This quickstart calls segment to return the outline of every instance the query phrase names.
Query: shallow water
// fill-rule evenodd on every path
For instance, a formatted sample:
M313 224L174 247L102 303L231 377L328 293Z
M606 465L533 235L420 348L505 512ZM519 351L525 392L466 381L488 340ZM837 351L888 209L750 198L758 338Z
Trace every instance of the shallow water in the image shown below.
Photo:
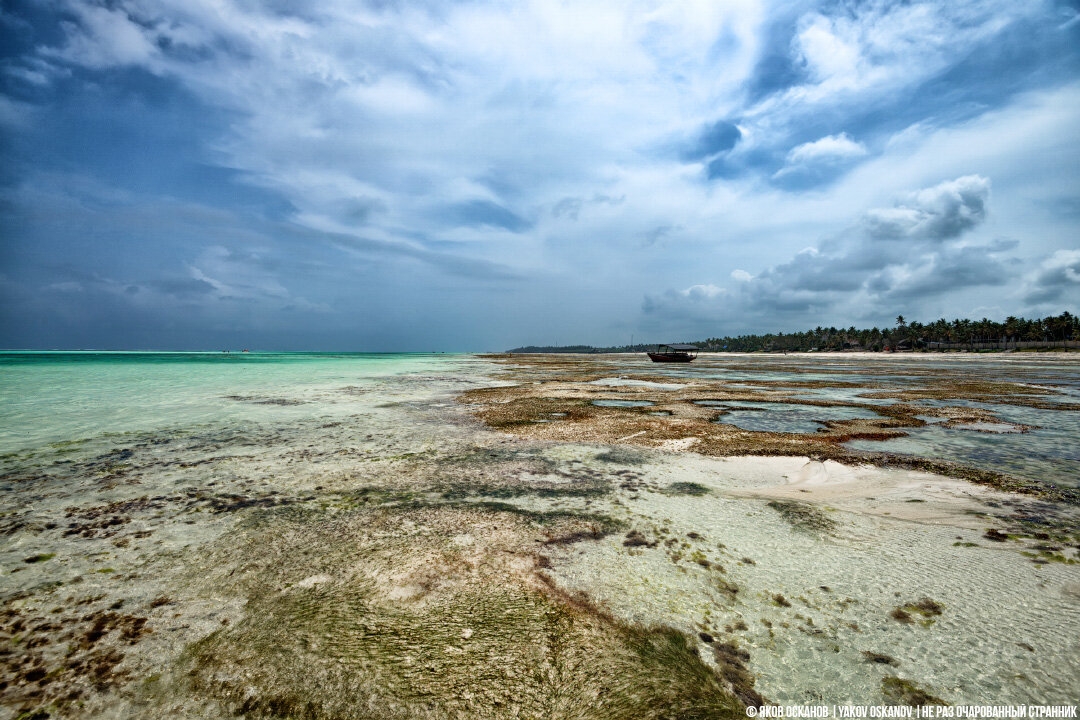
M933 389L943 383L1016 383L1019 387L1036 391L1033 395L1015 395L1016 401L1037 400L1071 407L1080 405L1080 364L1074 356L1011 354L900 355L863 357L764 354L752 355L701 356L690 366L669 367L628 355L611 364L621 375L637 373L668 377L684 382L700 379L727 381L734 387L788 397L870 405L889 405L902 402L929 407L968 407L992 411L1002 424L941 428L942 418L922 417L930 426L902 429L908 436L886 440L852 440L848 445L854 449L890 452L945 459L981 468L1006 472L1032 481L1080 487L1080 452L1077 441L1080 436L1080 412L1069 410L1043 410L1009 402L1010 398L964 399L910 399L866 397L875 393ZM763 411L747 412L733 411L718 420L747 430L812 433L821 427L819 421L852 417L875 417L871 414L827 415L830 409L777 403L761 405ZM1002 432L1004 422L1038 427L1026 433ZM750 403L730 401L698 401L715 407L756 406ZM811 387L814 382L856 383L853 387ZM762 383L791 383L789 388Z
M879 417L873 410L846 406L816 406L785 403L776 403L739 401L720 405L729 408L728 412L717 418L716 422L733 425L746 430L791 433L813 433L824 427L824 422L831 420L865 419ZM711 401L702 401L697 404L704 404Z
M299 419L314 416L331 417L352 412L363 393L380 386L383 380L405 375L446 372L457 363L472 362L463 356L394 354L295 353L0 353L0 454L39 447L51 443L80 440L107 433L124 433L224 422Z
M870 398L865 395L871 391L867 388L837 388L828 387L824 388L790 388L785 391L800 398L840 402L866 403L871 404L886 405L895 403L900 401L890 398Z
M1077 435L1050 428L1036 429L1027 433L1003 432L978 432L977 428L965 427L944 428L939 423L918 428L905 428L906 436L883 441L853 440L845 444L854 449L891 452L922 457L931 456L963 463L974 467L1008 473L1033 480L1071 487L1080 487L1080 446L1077 442Z
M1070 487L1080 487L1080 412L1049 410L999 403L987 403L968 400L920 400L917 404L932 407L967 407L991 411L1004 422L997 423L971 423L949 428L941 426L941 418L925 418L932 424L922 427L904 428L908 436L881 441L851 440L846 445L855 449L876 451L880 450L918 456L934 456L984 469L1005 472L1029 479ZM1017 431L1017 425L1033 426L1031 430L1022 433Z
M694 482L713 491L701 496L649 491L625 501L624 517L649 537L656 531L661 544L628 551L619 536L559 556L554 574L567 585L584 589L618 614L642 623L674 623L693 635L702 630L746 648L762 694L777 703L849 702L856 704L879 703L882 677L893 675L909 679L951 703L1074 702L1080 668L1076 631L1080 626L1080 598L1072 594L1078 575L1074 565L1036 566L1014 548L984 542L975 531L822 508L834 527L826 532L808 532L792 525L765 500L733 495L742 489L778 486L797 474L801 460L789 458L756 459L757 471L735 473L724 460L688 457L640 464L633 471L646 483ZM889 617L894 608L926 597L945 608L930 624L904 624ZM895 666L868 662L864 650L893 657ZM732 596L719 589L718 581L735 584L739 591ZM678 543L666 548L663 538L674 538ZM710 648L701 642L699 651L706 657ZM777 594L791 605L777 604ZM545 507L532 499L530 507Z
M0 438L6 475L0 485L0 575L4 596L21 604L66 605L68 597L89 598L102 611L123 600L123 612L147 616L153 632L136 647L122 646L137 683L177 666L179 654L222 628L242 622L249 605L239 578L253 558L243 555L244 540L261 527L273 538L307 527L323 527L349 508L443 501L450 477L468 492L487 484L544 481L545 493L493 494L481 500L566 512L605 512L643 531L662 528L682 557L674 560L667 547L627 548L622 534L561 545L530 538L523 555L540 547L552 557L551 577L631 621L713 633L746 648L762 694L777 702L881 702L880 677L889 673L914 680L950 701L1051 702L1075 697L1080 619L1078 565L1034 565L1018 543L987 544L976 531L822 508L836 528L820 535L799 530L763 499L736 496L739 491L783 483L798 472L801 458L764 458L756 475L723 460L615 446L539 444L482 429L454 397L462 390L496 384L499 369L478 359L456 356L101 354L11 354L0 357ZM978 438L1009 459L1022 451L1011 442L1042 442L1045 466L1070 462L1070 425L1049 421L1070 414L1000 405L986 406L1011 423L1046 424L1049 435L1001 435L962 430L910 438L921 451L949 446L949 438ZM811 423L870 410L730 401L728 418L793 420L806 411ZM945 605L944 614L930 627L903 625L887 617L893 607L927 596ZM180 696L170 708L185 707L190 717L222 717L229 708ZM135 717L133 694L116 693L106 717ZM277 559L284 565L317 566L323 559L304 551ZM865 662L863 650L890 654L900 666L884 668ZM311 617L329 616L342 609L316 604L321 596L312 592ZM676 482L708 493L683 496L666 488ZM395 615L365 608L392 632ZM739 586L734 597L719 587L718 577ZM781 592L793 605L780 608L772 598ZM693 560L695 551L714 564L708 568ZM563 413L552 412L551 422L568 422ZM206 555L211 544L220 543L218 556ZM218 572L219 586L204 579Z

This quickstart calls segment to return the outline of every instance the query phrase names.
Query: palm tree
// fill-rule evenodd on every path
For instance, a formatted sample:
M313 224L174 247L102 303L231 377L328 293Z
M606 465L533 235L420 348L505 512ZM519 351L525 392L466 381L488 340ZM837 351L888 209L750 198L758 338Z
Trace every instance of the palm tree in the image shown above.
M1007 338L1015 339L1019 329L1019 322L1016 316L1010 316L1006 319L1004 331Z
M906 324L905 320L903 316L904 315L898 315L896 319L896 324L900 327L904 327Z

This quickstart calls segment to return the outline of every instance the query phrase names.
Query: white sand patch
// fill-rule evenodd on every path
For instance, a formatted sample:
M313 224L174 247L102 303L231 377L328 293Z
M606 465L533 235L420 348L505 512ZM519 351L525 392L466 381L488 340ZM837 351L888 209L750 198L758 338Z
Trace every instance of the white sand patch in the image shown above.
M686 437L682 438L665 440L660 443L659 449L666 451L685 451L689 449L699 441L699 437Z
M951 526L976 530L986 527L986 520L974 514L984 512L986 500L1005 500L1015 496L959 480L917 471L869 466L848 466L832 461L821 462L798 458L732 458L728 461L740 469L736 472L769 482L753 488L733 488L728 491L731 496L794 500L817 504L864 515L887 516L900 520ZM772 482L766 481L771 470Z
M297 588L308 589L320 584L329 582L333 579L329 575L323 574L318 574L307 577L295 584Z
M797 483L805 485L822 485L828 482L829 476L824 463L816 461L809 461L799 470Z
M394 587L385 595L391 600L410 600L419 597L425 593L424 588L419 585L413 584L398 586Z
M665 391L682 390L688 385L671 383L658 383L654 382L621 378L603 378L598 380L592 381L586 384L593 385L616 387L622 386L633 387L638 387Z

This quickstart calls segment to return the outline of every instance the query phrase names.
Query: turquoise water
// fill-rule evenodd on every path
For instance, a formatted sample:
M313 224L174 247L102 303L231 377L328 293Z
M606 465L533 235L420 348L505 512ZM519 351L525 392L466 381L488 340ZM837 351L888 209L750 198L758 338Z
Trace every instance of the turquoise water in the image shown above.
M425 373L440 373L470 359L463 356L418 354L262 353L0 352L0 454L111 433L139 432L212 423L333 416L354 412L366 389L377 387L382 381L404 375L415 376L419 382Z

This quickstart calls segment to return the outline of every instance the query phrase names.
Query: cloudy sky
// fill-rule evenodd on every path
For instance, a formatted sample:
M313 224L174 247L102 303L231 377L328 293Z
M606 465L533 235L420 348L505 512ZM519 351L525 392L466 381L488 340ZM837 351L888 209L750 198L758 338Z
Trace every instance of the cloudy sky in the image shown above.
M0 347L486 350L518 345L662 341L829 325L890 325L893 318L1037 316L1080 307L1080 6L1063 0L806 1L364 2L360 0L4 0L0 10Z

